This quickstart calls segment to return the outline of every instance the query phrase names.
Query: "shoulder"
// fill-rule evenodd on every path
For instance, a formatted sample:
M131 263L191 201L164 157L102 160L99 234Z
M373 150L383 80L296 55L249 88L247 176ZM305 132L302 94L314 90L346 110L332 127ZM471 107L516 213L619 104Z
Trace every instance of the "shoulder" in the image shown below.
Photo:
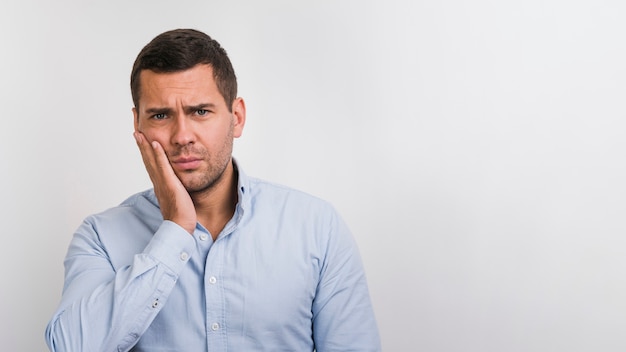
M335 212L333 205L326 200L301 190L284 185L253 177L248 178L248 189L249 195L252 201L261 203L270 202L277 206L282 204L283 205L296 206L309 210L317 209L318 211Z
M327 242L330 236L340 236L349 235L349 231L342 218L334 206L329 201L301 190L280 184L256 178L249 178L247 193L242 204L244 214L248 215L247 219L256 225L263 224L263 227L270 228L276 227L287 231L292 235L298 234L307 238L315 238L323 243Z
M132 195L118 205L97 213L91 215L86 218L85 222L91 224L94 228L103 227L109 227L124 226L125 224L138 222L151 223L160 220L161 214L153 190L149 189Z
M69 253L74 254L88 252L102 252L116 268L128 264L134 254L140 253L150 240L162 222L162 216L154 197L151 189L131 196L118 205L87 217L74 233Z

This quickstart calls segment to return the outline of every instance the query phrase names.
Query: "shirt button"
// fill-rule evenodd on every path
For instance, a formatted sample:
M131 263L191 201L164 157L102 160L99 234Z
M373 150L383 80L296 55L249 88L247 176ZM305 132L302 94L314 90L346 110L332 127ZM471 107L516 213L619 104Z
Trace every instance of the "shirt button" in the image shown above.
M215 284L217 281L216 277L212 276L210 277L209 278L209 283L211 284Z
M203 233L203 235L202 233L199 237L201 241L205 241L209 238L208 237L207 235Z
M214 331L215 331L219 330L220 326L218 323L214 323L211 325L211 329Z
M180 254L180 258L182 261L186 261L189 257L188 253L187 252L183 252Z

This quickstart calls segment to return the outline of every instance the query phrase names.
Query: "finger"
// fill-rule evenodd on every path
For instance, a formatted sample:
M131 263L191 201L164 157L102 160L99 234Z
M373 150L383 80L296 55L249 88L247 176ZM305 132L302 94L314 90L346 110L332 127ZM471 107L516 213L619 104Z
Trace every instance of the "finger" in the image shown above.
M156 141L152 141L151 144L153 151L154 160L156 166L165 177L176 177L172 167L166 154L163 148L160 143Z
M150 164L154 163L150 160L153 159L153 155L152 157L153 152L149 147L146 139L144 135L140 132L135 131L133 134L139 148L141 154L145 164L146 161Z
M135 131L133 135L134 135L145 167L153 184L154 184L157 179L154 178L158 176L156 171L157 167L156 157L154 149L147 140L145 136L140 132Z

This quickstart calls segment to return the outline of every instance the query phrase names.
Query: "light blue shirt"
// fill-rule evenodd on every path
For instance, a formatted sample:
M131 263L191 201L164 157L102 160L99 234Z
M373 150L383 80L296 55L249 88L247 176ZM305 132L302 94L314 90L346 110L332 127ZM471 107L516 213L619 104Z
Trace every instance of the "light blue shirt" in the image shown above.
M92 351L184 351L189 352L212 351L380 351L380 342L364 272L357 248L348 227L329 203L302 192L248 177L238 168L238 200L234 215L214 242L205 227L198 223L192 236L177 224L163 220L153 189L132 196L120 205L85 219L71 241L65 261L65 283L61 302L46 330L46 340L51 351L87 352Z

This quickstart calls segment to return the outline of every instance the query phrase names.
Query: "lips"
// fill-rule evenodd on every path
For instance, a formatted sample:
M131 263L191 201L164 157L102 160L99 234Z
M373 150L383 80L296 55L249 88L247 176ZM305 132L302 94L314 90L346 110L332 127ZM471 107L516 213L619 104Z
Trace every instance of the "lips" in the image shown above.
M191 170L195 169L199 167L202 160L200 158L194 157L181 157L173 160L172 161L172 166L177 169L182 171Z

